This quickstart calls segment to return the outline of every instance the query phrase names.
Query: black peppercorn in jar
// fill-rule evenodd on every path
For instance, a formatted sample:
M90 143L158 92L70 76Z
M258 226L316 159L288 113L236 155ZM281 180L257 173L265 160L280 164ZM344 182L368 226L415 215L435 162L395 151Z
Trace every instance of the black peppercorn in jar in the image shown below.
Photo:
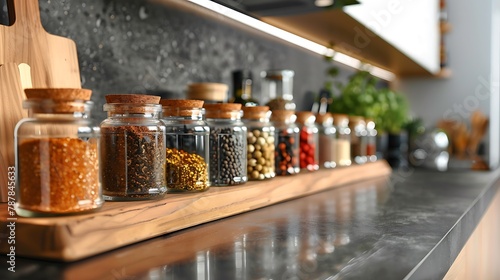
M163 115L162 119L166 126L166 184L168 192L190 192L205 191L210 187L208 163L209 155L209 128L205 120L205 111L202 100L171 100L163 99L159 101L163 107Z
M367 162L367 148L366 143L367 137L366 139L367 134L366 125L364 118L359 116L349 116L349 126L351 130L351 157L353 162L359 164L363 164Z
M106 102L103 109L108 112L108 118L101 123L101 155L103 195L106 200L136 200L157 198L166 193L165 174L165 126L159 118L162 108L159 103L160 97L156 96L135 94L115 94L106 96Z
M308 111L301 111L296 113L297 117L297 123L300 131L299 144L299 156L300 168L305 169L309 171L315 171L319 169L318 158L319 158L318 149L318 129L315 123L316 116L312 112Z
M93 124L89 114L93 104L89 101L91 96L91 91L86 89L56 88L25 89L27 100L23 102L24 107L29 109L29 117L21 120L15 128L15 135L16 151L15 149L17 194L16 213L21 216L46 216L81 213L100 208L103 203L99 173L99 127Z
M294 110L272 110L271 120L275 128L275 169L276 175L291 175L299 173L300 169L299 160L299 129L295 123L296 117Z
M247 127L247 171L249 180L262 180L275 177L275 128L270 122L270 118L271 112L268 106L245 106L243 109L243 121Z
M241 120L242 115L241 104L231 103L224 103L222 104L205 104L207 123L210 127L209 146L209 166L210 182L212 186L229 186L242 184L247 182L247 143L246 139L247 133L247 129Z

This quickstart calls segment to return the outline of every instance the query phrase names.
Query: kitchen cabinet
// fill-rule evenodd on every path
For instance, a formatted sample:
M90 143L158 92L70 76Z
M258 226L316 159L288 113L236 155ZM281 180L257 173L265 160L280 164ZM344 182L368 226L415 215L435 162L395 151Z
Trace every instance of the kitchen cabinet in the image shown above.
M265 22L320 44L327 46L333 45L333 49L349 55L362 61L390 71L401 77L414 76L436 76L441 75L439 51L440 45L439 0L432 0L413 1L409 0L396 0L360 1L361 4L346 6L342 9L322 9L311 6L313 1L293 1L295 6L291 7L291 1L284 1L278 0L266 1L266 5L257 0L238 1L238 7L231 1L216 1L246 12L261 19Z

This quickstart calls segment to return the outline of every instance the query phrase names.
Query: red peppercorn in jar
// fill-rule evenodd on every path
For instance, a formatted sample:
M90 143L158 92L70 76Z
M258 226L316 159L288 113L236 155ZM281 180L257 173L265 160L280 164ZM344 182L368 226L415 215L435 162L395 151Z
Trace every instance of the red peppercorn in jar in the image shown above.
M271 120L275 127L275 171L277 176L290 175L296 174L300 172L299 157L299 129L295 123L296 117L294 110L272 110Z
M299 145L300 161L300 169L306 169L310 171L314 171L319 169L318 158L318 129L315 123L316 116L312 112L306 111L297 112L297 124L299 128L300 132L300 141Z

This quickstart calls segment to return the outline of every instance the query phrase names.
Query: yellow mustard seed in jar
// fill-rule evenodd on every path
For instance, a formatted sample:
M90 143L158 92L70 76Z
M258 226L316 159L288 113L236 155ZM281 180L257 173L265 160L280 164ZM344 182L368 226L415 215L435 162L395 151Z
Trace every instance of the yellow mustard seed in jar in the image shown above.
M197 154L193 153L188 153L182 150L167 148L166 151L166 171L169 189L169 191L203 191L209 188L208 179L208 166L204 158Z

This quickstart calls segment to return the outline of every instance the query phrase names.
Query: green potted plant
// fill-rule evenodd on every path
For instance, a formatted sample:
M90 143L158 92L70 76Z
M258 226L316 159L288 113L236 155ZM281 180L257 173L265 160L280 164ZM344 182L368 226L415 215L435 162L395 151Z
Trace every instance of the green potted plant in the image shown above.
M403 154L407 146L407 139L405 127L409 119L409 108L407 100L404 95L386 87L378 88L378 79L366 71L359 71L351 76L349 80L345 85L341 84L337 84L340 94L334 97L333 102L330 108L332 112L363 116L374 120L379 134L378 150L387 158L391 166L398 166L405 163Z

